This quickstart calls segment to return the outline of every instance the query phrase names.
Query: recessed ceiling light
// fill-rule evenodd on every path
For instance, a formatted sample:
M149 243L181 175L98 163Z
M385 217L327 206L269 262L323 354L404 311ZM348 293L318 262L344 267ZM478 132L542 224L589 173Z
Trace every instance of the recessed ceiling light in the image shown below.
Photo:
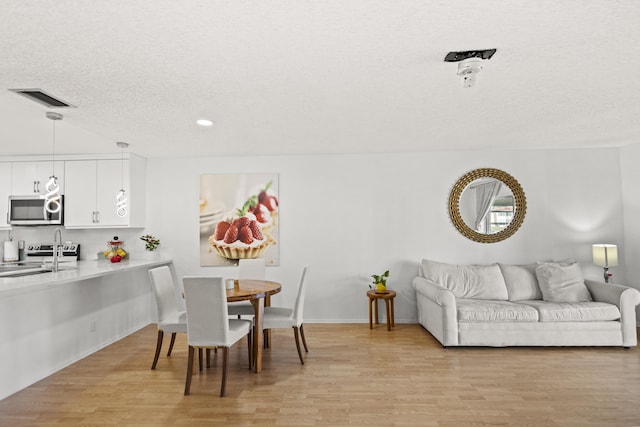
M200 119L195 122L198 124L198 125L206 127L214 125L212 124L214 123L210 120L206 119Z

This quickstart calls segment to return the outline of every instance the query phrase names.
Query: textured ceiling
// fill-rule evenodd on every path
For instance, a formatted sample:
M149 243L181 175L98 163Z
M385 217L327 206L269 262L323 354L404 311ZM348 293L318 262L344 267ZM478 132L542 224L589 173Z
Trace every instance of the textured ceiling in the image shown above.
M424 1L380 0L182 1L168 0L50 1L0 0L0 155L50 153L52 122L45 118L47 108L6 90L12 88L40 88L78 107L62 111L65 119L57 125L56 149L60 153L93 153L118 152L115 141L130 142L130 151L148 157L215 155L270 155L313 153L410 152L436 150L502 149L620 146L640 141L640 81L633 73L640 69L640 0L538 1ZM497 48L497 53L485 64L474 89L462 89L456 64L442 61L448 51ZM216 123L208 129L195 126L195 120L206 116Z

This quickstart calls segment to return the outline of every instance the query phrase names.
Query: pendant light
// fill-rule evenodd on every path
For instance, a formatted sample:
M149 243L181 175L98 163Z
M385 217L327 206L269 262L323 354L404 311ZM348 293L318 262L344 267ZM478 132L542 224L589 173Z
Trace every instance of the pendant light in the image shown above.
M127 199L124 188L124 182L123 178L124 170L124 149L130 145L124 142L116 142L117 146L121 148L121 188L116 197L116 212L119 217L123 217L127 216L128 212L127 207Z
M53 121L53 135L52 164L52 174L45 187L46 189L46 193L44 197L44 204L45 218L48 213L59 213L62 207L61 201L60 188L57 182L57 178L55 175L55 148L56 134L55 136L56 121L61 120L63 118L62 114L54 112L46 112L46 117Z

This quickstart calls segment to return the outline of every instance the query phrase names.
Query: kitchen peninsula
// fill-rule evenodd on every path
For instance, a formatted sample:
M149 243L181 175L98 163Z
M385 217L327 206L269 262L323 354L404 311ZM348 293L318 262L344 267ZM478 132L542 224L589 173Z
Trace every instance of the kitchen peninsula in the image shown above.
M75 362L147 325L155 320L155 308L147 271L151 268L163 265L172 266L172 260L130 260L118 263L93 260L79 261L72 267L61 267L60 271L15 277L0 278L0 357L4 362L0 368L0 400Z

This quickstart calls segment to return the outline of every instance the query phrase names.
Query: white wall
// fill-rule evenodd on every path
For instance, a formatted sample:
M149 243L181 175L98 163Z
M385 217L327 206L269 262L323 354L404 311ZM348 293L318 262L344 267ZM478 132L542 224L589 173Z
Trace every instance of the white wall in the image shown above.
M625 274L628 279L627 284L636 288L640 289L640 251L640 144L635 144L620 149L621 179L624 204L624 225L625 235L624 246L617 249L621 252L619 260L625 270ZM640 319L640 306L636 308L637 319Z
M117 234L135 258L144 250L140 235L150 233L161 239L162 254L175 257L178 274L212 274L234 277L236 270L229 267L200 267L198 251L198 180L201 173L279 172L281 206L280 219L280 266L267 268L268 277L285 283L284 291L273 299L277 303L292 304L300 272L306 263L311 264L310 287L305 315L309 322L368 322L367 306L364 295L371 275L391 269L389 286L397 290L396 320L415 321L415 300L411 282L421 258L426 257L447 262L527 262L543 259L574 257L580 261L587 277L601 279L601 269L591 264L590 244L601 242L618 244L626 265L612 268L615 282L626 283L625 277L637 277L639 267L632 262L640 253L640 197L636 185L639 173L634 166L640 154L640 144L622 149L413 153L403 154L157 159L147 159L147 225L146 229L63 230L63 239L81 242L84 260L94 258L97 251L105 250L107 241ZM466 239L457 232L448 218L447 205L449 191L459 177L477 167L495 167L505 170L519 181L527 196L528 209L523 227L507 241L493 244L480 244ZM11 235L29 242L51 242L54 227L15 227ZM623 231L621 176L625 195L624 222L626 241Z
M279 172L280 201L280 266L267 268L267 277L284 283L283 292L274 298L276 304L293 304L299 275L305 263L312 266L305 314L306 322L368 322L366 296L370 276L391 269L389 286L397 291L396 316L397 321L416 321L415 298L411 283L422 257L455 263L528 262L544 259L573 257L580 261L587 277L600 279L602 270L591 264L591 244L602 241L623 245L622 198L620 187L620 157L617 149L578 150L446 152L400 154L205 158L148 159L147 231L161 239L163 251L174 257L178 275L195 274L236 275L232 267L200 267L198 253L198 180L201 173ZM481 244L467 240L456 231L448 218L447 207L449 190L460 176L477 167L493 167L505 170L518 180L526 193L528 206L524 225L513 237L501 243ZM613 269L617 281L625 282L622 269ZM606 173L595 173L606 165Z

